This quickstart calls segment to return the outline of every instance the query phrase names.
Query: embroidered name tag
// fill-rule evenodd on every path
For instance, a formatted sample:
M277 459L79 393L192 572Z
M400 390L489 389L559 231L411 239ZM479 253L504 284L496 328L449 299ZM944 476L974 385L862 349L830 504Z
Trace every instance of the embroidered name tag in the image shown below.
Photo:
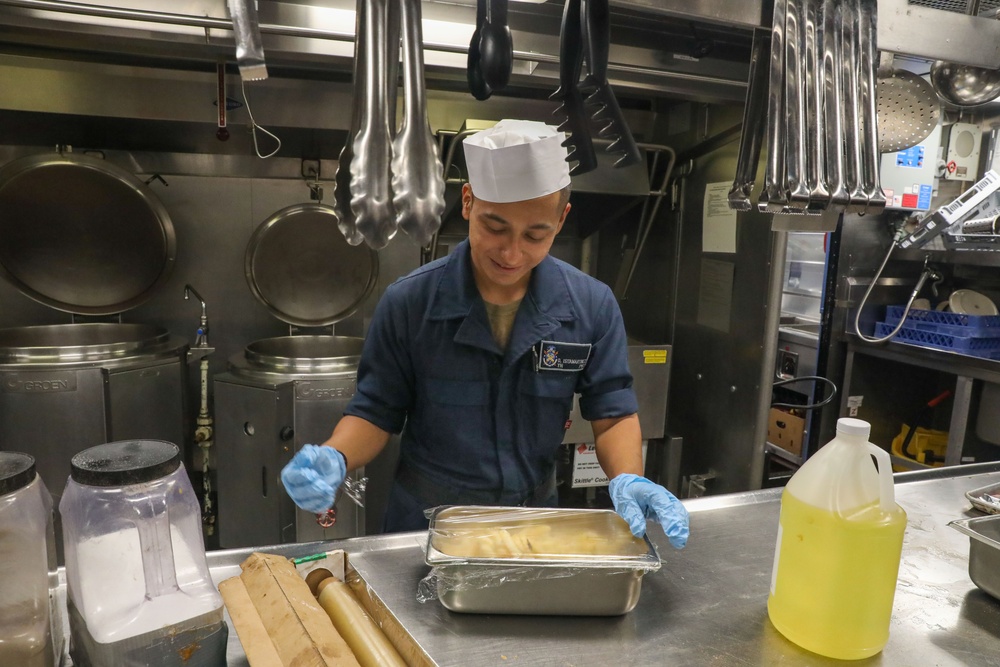
M533 348L536 371L555 371L574 372L582 370L588 361L592 346L588 344L569 343L543 340Z

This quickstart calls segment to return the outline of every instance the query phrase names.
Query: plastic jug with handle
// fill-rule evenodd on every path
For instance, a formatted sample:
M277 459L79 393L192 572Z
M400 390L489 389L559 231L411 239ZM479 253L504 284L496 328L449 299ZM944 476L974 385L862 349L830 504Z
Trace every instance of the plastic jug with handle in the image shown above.
M67 602L71 634L71 656L76 665L110 666L153 665L160 667L213 667L224 665L228 630L224 620L222 600L210 576L202 537L200 507L182 463L180 449L173 443L148 440L112 442L87 449L71 458L71 474L60 502L66 556Z
M860 659L879 653L887 642L906 520L905 511L896 504L889 453L869 442L870 424L861 420L844 418L837 422L837 436L810 458L791 478L782 494L779 526L768 605L770 621L787 639L812 652L837 659Z

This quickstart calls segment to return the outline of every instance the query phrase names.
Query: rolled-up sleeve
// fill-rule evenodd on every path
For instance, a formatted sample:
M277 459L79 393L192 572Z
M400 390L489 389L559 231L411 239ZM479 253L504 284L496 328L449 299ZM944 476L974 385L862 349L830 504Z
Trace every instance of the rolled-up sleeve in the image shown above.
M414 373L409 347L408 321L405 302L399 292L390 287L379 301L370 324L358 369L356 393L344 413L365 419L379 428L390 433L400 433L414 402Z
M605 285L598 307L593 311L597 318L595 329L598 335L592 346L591 355L576 386L580 396L580 408L582 417L590 421L630 415L638 412L638 403L633 387L633 379L628 367L627 339L622 315L611 291Z

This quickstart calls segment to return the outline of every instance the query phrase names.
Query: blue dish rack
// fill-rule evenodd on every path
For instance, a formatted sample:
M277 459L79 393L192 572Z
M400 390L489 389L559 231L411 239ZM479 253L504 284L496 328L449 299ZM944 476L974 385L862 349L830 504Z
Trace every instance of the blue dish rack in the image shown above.
M972 356L994 359L1000 359L1000 316L979 316L929 310L911 309L904 325L891 341L911 345L955 352ZM905 311L905 306L888 306L886 310L886 321L876 323L875 336L886 337L899 323Z

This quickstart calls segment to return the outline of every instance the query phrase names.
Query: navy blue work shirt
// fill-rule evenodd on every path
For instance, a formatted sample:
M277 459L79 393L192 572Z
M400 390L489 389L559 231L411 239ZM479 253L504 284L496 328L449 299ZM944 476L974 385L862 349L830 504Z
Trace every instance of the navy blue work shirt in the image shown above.
M519 504L552 475L556 452L562 441L574 394L579 392L582 417L589 420L626 416L637 412L638 406L627 362L627 340L620 310L609 286L548 255L532 272L527 293L520 304L506 350L500 350L493 336L483 301L475 284L468 239L447 256L426 265L391 284L377 305L365 342L357 377L357 392L344 413L362 418L390 433L402 432L400 463L436 485L452 489L496 493L495 504ZM590 345L583 370L549 370L537 359L547 354L550 363L554 352L581 360ZM388 513L401 511L392 507L398 490L394 488Z

